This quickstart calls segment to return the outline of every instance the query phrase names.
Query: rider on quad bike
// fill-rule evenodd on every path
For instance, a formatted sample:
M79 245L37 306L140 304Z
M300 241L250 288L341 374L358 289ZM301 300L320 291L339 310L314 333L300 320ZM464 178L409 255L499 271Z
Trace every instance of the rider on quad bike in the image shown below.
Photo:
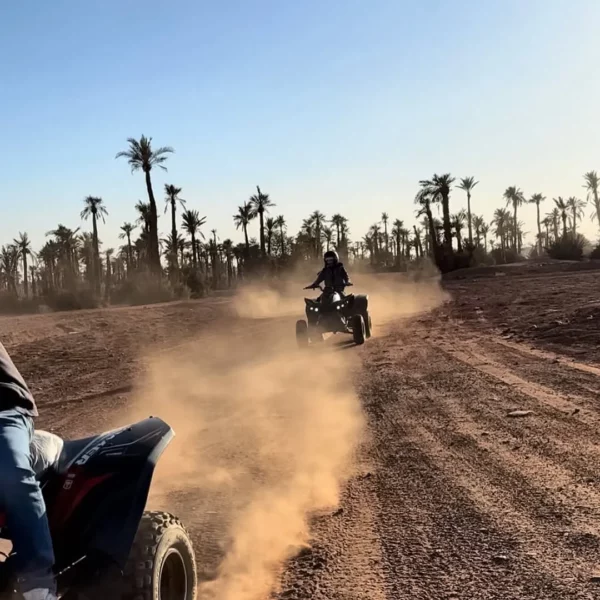
M338 255L334 250L330 250L324 253L324 267L319 273L316 280L308 287L315 288L324 282L326 290L328 288L342 294L346 286L350 284L350 278L342 262L339 261Z
M52 569L54 562L53 548L43 495L32 468L31 445L33 430L33 420L38 414L34 400L27 386L1 343L0 345L0 510L6 511L7 522L13 532L13 549L17 557L16 566L19 588L25 600L56 600L55 583Z

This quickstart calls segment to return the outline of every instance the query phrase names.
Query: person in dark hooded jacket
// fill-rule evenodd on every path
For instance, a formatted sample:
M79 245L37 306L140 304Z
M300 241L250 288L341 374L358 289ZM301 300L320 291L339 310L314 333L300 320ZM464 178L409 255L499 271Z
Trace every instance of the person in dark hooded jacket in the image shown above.
M33 418L38 414L32 394L2 344L0 342L0 509L6 513L6 524L10 531L15 554L14 563L19 591L25 600L57 600L53 570L54 555L43 496L32 466L31 446L33 431Z
M316 280L308 288L316 288L319 284L324 283L326 288L332 288L336 291L343 292L345 286L350 284L350 278L342 262L340 262L336 251L327 251L324 255L324 259L325 267L319 273Z

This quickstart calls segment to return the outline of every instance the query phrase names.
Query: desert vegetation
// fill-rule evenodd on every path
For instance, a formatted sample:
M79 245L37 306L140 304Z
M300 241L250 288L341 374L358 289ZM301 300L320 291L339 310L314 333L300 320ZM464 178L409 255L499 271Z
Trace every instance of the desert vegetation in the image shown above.
M586 200L574 196L550 198L539 192L527 196L517 185L507 187L490 223L477 213L477 179L471 175L458 180L447 172L419 182L415 200L415 222L407 223L384 212L365 233L352 236L348 219L340 213L327 216L317 209L307 216L296 234L289 231L285 215L277 212L277 200L259 186L232 213L232 228L243 235L239 244L210 227L210 222L174 182L163 186L164 211L160 210L151 175L157 169L165 170L175 150L169 146L155 147L148 136L127 139L127 147L115 156L127 162L133 174L143 174L146 199L135 202L137 221L121 223L118 238L124 242L119 248L104 247L101 239L109 212L109 201L91 194L83 199L79 223L60 224L46 233L47 240L42 247L34 250L27 232L21 232L11 241L5 241L0 250L0 277L1 311L36 311L42 303L53 309L86 308L108 303L140 303L190 296L199 298L211 290L230 289L242 280L254 277L275 277L304 263L314 265L325 250L334 249L354 267L380 271L407 271L429 260L443 272L483 264L501 264L524 259L525 223L519 218L524 204L535 204L537 229L531 256L547 255L559 259L581 259L587 242L577 229L590 206L589 216L600 224L599 176L594 170L583 175ZM465 194L467 210L452 211L452 199ZM158 223L162 212L166 220L162 237Z

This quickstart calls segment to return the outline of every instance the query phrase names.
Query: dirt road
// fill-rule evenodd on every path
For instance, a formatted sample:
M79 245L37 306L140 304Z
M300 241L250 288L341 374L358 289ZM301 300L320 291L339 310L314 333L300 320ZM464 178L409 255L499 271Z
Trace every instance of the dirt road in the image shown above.
M282 569L278 599L576 600L600 598L600 364L595 363L598 341L594 294L600 279L594 272L488 282L454 282L447 286L454 300L436 311L388 325L362 349L350 348L339 352L353 362L354 381L366 420L366 433L355 453L355 470L342 491L339 507L311 517L311 544ZM197 337L207 320L218 320L230 310L226 300L38 317L0 323L0 334L37 393L43 416L39 425L66 435L84 434L111 423L114 413L127 407L135 374L145 366L138 353L142 344L168 348L183 339ZM207 563L206 572L216 568L228 542L216 539L222 532L203 511L202 501L190 491L170 497L172 505L191 525L196 544ZM271 321L242 321L232 326L233 335L250 340L279 328L292 331L285 318L275 326ZM565 328L565 345L555 336L549 340L543 323ZM533 329L533 318L554 311ZM569 334L570 323L586 335ZM577 306L573 306L571 289L578 289ZM541 308L537 313L527 299L533 298Z

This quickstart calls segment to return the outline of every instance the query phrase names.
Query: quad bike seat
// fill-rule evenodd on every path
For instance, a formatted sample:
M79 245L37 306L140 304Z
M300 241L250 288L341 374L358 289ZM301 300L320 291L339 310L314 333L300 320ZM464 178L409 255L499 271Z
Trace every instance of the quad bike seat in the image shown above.
M98 436L93 436L81 439L65 441L57 435L43 430L36 430L33 436L31 446L31 453L32 467L38 479L42 478L46 474L52 470L60 474L65 473L72 461L92 442L98 438Z

